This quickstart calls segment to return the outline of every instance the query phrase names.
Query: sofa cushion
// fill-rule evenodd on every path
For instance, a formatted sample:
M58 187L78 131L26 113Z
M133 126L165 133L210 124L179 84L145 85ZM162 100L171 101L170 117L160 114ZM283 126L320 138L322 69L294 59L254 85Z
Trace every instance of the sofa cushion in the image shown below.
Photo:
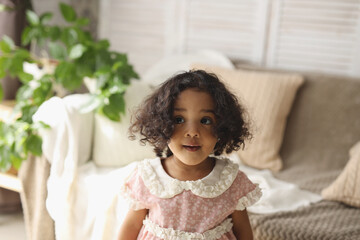
M284 165L283 170L275 176L281 179L298 184L301 188L315 192L320 193L322 189L328 186L342 171L348 160L348 150L359 140L360 126L360 79L356 79L338 76L331 76L323 74L304 74L305 82L299 90L288 119L283 142L280 152Z
M254 126L252 130L254 138L249 142L247 142L244 151L240 150L238 152L240 159L247 165L260 169L270 169L274 171L280 170L282 166L282 162L279 153L283 137L287 117L292 105L297 90L303 82L303 78L299 74L281 73L273 73L242 70L232 70L199 64L194 64L192 68L199 69L203 69L216 74L239 98L241 103L245 105L245 109L249 112L250 118L254 121Z
M350 159L344 169L334 182L329 186L322 191L322 195L324 199L339 201L352 206L356 207L360 207L360 141L351 148L350 153Z

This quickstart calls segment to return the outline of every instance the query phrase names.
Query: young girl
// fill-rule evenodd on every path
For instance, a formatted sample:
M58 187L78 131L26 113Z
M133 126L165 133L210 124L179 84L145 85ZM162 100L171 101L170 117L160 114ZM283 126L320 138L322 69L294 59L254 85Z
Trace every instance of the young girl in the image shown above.
M208 240L217 239L252 239L252 231L246 209L260 198L261 192L257 185L253 184L238 168L238 166L226 158L216 157L224 152L229 153L243 146L245 140L251 136L244 118L244 111L233 94L228 91L215 75L199 70L194 70L176 75L165 82L149 97L145 101L141 108L135 115L135 119L130 129L133 137L135 133L140 133L142 137L141 141L152 144L158 157L154 159L146 159L140 162L123 187L124 194L131 200L131 209L128 213L120 230L119 240L142 239L204 239ZM167 157L162 157L164 152Z

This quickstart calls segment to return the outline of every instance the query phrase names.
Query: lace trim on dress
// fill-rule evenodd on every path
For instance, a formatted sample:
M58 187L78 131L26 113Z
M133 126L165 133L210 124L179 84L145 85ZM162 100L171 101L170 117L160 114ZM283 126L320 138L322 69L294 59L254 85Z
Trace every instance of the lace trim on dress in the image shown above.
M236 207L236 210L243 210L247 207L251 206L252 205L259 200L262 195L262 192L258 185L259 184L254 184L256 185L255 189L250 192L246 195L239 199L238 203Z
M237 175L238 171L238 165L234 163L227 159L223 159L223 161L228 161L221 173L219 181L213 185L209 185L205 184L202 180L190 181L182 181L172 178L167 182L162 184L159 180L154 170L149 162L151 160L147 159L139 163L138 169L145 185L153 195L162 198L171 198L176 195L186 190L190 190L194 194L201 197L208 198L213 198L219 196L227 190L231 186L235 179Z
M150 220L151 219L146 218L143 222L145 227L145 231L148 231L153 234L153 235L162 239L170 240L185 239L208 240L214 240L218 239L223 235L231 231L233 225L230 218L226 219L218 226L203 233L187 232L179 230L175 230L172 228L163 228L158 225Z

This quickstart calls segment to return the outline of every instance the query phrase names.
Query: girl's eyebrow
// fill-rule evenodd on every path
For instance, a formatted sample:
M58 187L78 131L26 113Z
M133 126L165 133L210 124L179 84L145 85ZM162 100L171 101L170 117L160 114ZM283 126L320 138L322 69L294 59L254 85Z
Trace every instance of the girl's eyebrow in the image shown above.
M213 113L215 113L213 109L201 109L200 112L211 113L215 114ZM188 111L184 108L174 108L174 111L178 111L183 112Z
M201 112L210 113L211 113L215 114L214 110L210 109L202 109Z

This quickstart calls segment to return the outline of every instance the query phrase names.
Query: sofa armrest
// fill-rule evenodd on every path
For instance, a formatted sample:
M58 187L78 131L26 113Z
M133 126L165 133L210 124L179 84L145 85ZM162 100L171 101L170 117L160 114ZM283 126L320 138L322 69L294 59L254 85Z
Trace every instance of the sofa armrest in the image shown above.
M20 179L22 186L22 190L20 191L20 195L23 209L26 235L26 239L31 240L55 240L54 222L51 218L46 208L47 187L46 185L50 170L50 165L44 156L40 157L35 157L30 155L28 159L22 164L17 177Z

